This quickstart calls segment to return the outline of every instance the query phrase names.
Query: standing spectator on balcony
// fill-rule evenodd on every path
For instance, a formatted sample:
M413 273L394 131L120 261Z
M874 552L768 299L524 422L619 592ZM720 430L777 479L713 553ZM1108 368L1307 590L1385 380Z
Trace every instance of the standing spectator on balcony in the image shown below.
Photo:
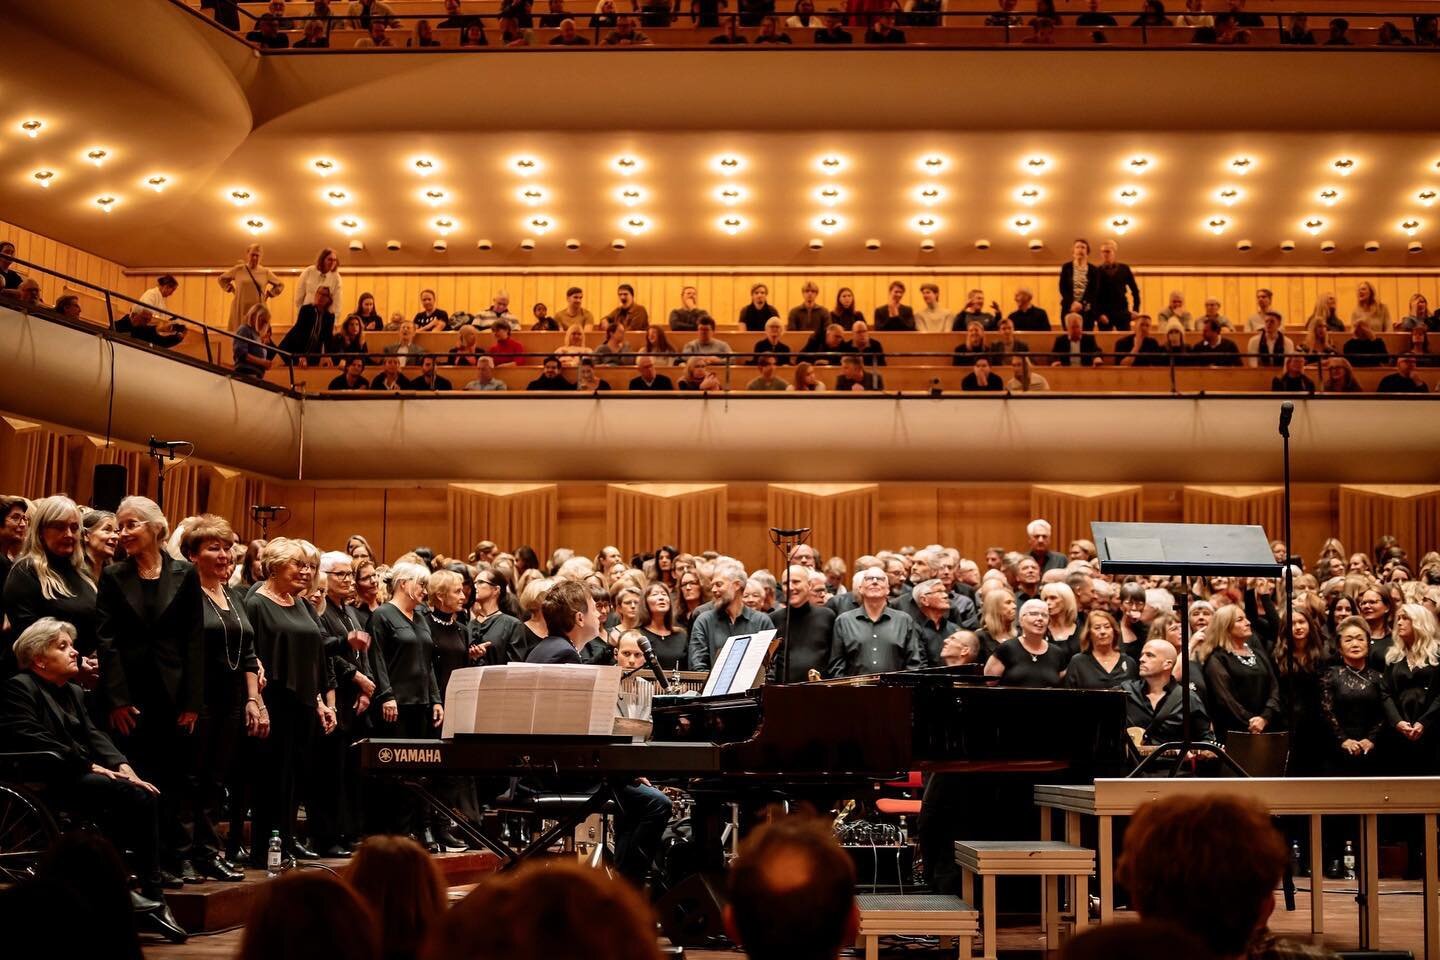
M493 359L487 355L476 358L476 378L463 385L465 390L486 392L507 390L506 384L502 381L495 378L494 373L495 367Z
M889 285L887 304L874 310L874 325L877 330L886 331L916 331L916 323L913 309L901 302L906 292L905 285L899 281L894 281Z
M1425 382L1419 378L1416 372L1417 359L1412 353L1406 352L1396 357L1396 372L1382 378L1376 388L1376 393L1427 393L1429 389Z
M807 280L802 285L802 303L790 309L786 323L787 329L794 331L809 331L822 330L829 325L830 317L829 311L818 303L819 286L815 281Z
M603 38L601 45L608 46L650 45L653 43L648 36L635 28L634 18L628 15L621 15L617 18L614 30Z
M1240 366L1239 350L1233 342L1221 336L1218 324L1209 315L1201 318L1201 340L1188 348L1187 353L1193 358L1191 362L1195 365L1224 366Z
M639 355L636 361L636 368L637 376L631 379L627 389L633 391L668 391L674 389L674 384L668 376L656 372L656 360L654 356L648 353Z
M984 331L993 331L997 326L1001 315L998 302L991 302L989 312L985 311L984 291L980 289L970 289L967 294L967 301L965 307L954 315L949 327L952 332L967 331L972 324L979 323Z
M1304 373L1305 357L1300 354L1287 354L1284 359L1284 367L1283 374L1272 379L1271 392L1297 392L1314 393L1316 388L1314 381Z
M323 285L314 290L312 301L301 307L296 322L286 333L280 344L281 349L293 357L297 357L302 367L312 362L321 362L325 346L333 338L334 314L331 309L333 299L330 288ZM329 359L323 359L324 365L329 365Z
M864 43L874 45L890 44L901 45L906 43L905 33L894 26L894 16L889 13L882 13L874 17L874 23L867 29Z
M1079 312L1071 312L1065 316L1066 332L1055 339L1052 350L1051 366L1100 366L1104 362L1097 342L1093 334L1084 332L1083 328L1084 318Z
M1281 318L1279 313L1269 310L1265 316L1265 325L1262 331L1248 341L1245 365L1252 367L1278 367L1283 365L1285 356L1296 352L1296 346L1290 338L1283 335L1280 329Z
M268 12L260 16L255 23L255 29L247 33L245 39L249 42L255 44L264 49L285 49L289 47L289 37L279 31L279 25L275 18Z
M1018 287L1013 297L1017 308L1008 315L1013 331L1048 331L1052 328L1047 312L1033 303L1034 294L1032 289L1026 286ZM987 330L998 330L1003 327L999 313L998 304L992 303L995 321L987 324ZM972 295L978 291L972 291Z
M851 354L841 358L841 368L836 381L835 390L840 391L884 391L884 380L878 373L866 372L859 356Z
M1141 311L1141 299L1138 284L1130 266L1117 260L1118 244L1113 240L1105 240L1100 245L1101 261L1099 268L1103 281L1101 290L1096 300L1097 322L1102 329L1130 330L1132 315ZM1146 7L1148 16L1152 4L1159 9L1159 17L1167 21L1162 24L1149 24L1156 26L1169 26L1168 19L1164 18L1163 6L1156 0L1150 0Z
M263 377L265 372L273 368L277 360L269 309L263 304L256 304L235 333L236 337L232 344L232 351L235 373L240 376Z
M1280 42L1284 45L1295 45L1316 46L1316 41L1314 35L1308 28L1308 16L1303 13L1296 13L1289 17L1288 24L1282 31L1280 35Z
M768 354L780 364L789 364L790 349L781 339L783 328L779 316L769 318L765 326L765 336L754 344L751 352L757 355L763 355ZM757 356L746 362L752 365L758 364L765 357Z
M168 298L176 293L179 283L170 273L157 278L156 285L146 290L139 299L137 304L132 305L129 315L130 323L137 327L146 326L154 330L169 326L173 321L173 317L168 307ZM136 335L138 339L150 341L149 337ZM178 337L174 342L179 342Z
M1257 332L1263 329L1265 325L1265 315L1273 310L1273 293L1270 289L1261 287L1256 292L1256 311L1246 320L1246 330L1250 332Z
M369 31L372 23L378 21L388 25L394 25L398 23L392 10L383 0L355 0L349 6L349 28L353 30Z
M715 339L714 335L715 325L714 320L707 315L699 321L697 332L697 338L687 342L682 346L681 354L686 357L694 355L716 356L729 354L733 352L730 343Z
M23 279L19 273L12 269L16 252L16 247L14 243L9 241L0 242L0 282L0 289L7 290L18 289Z
M1360 367L1387 366L1391 362L1385 342L1375 335L1369 319L1357 313L1352 314L1354 321L1353 336L1344 344L1343 353L1353 366Z
M1076 313L1082 316L1084 330L1094 329L1096 318L1095 306L1104 296L1104 277L1098 265L1089 261L1090 246L1087 240L1079 238L1072 245L1072 259L1062 266L1059 279L1059 292L1064 314Z
M220 275L217 280L223 291L234 294L227 326L231 330L235 330L252 307L280 294L285 286L272 271L261 265L262 249L261 244L252 244L246 248L244 259Z
M842 13L837 8L827 8L823 18L823 26L815 31L813 37L814 43L826 45L848 45L853 44L853 35L843 28L844 18Z
M383 359L381 372L376 375L370 385L370 390L381 391L393 391L409 389L409 380L401 374L401 365L400 358L393 354L387 354Z
M650 326L648 310L635 302L635 291L631 284L625 283L617 287L618 306L603 318L607 323L617 321L623 322L629 331L645 330Z
M450 317L446 311L437 307L437 298L434 290L427 288L420 291L421 310L414 315L413 323L418 332L429 332L444 331L450 327Z
M779 31L779 18L774 16L767 16L761 21L760 32L755 41L756 44L778 44L789 45L793 43L791 37L787 34Z
M498 290L492 298L492 304L485 310L479 312L475 319L474 325L483 330L489 329L497 320L505 319L513 328L519 326L519 320L509 311L510 297L506 290Z
M1367 321L1372 331L1387 331L1391 329L1391 319L1388 307L1379 301L1375 288L1369 281L1361 281L1357 286L1356 308L1352 311L1351 318L1352 327L1362 319Z
M925 307L914 313L916 329L923 332L944 332L949 331L953 315L939 305L939 286L932 281L921 284L920 290Z
M1152 325L1151 318L1145 314L1138 314L1134 320L1134 332L1118 339L1115 345L1118 364L1122 366L1163 366L1166 362L1164 351L1156 340L1150 336Z
M742 328L751 332L759 332L765 330L767 320L780 315L774 306L768 303L768 286L762 282L751 285L750 292L751 302L743 307L739 314L739 322Z
M364 375L365 369L365 361L363 357L351 356L344 361L344 370L330 382L327 389L334 391L351 390L363 390L368 389L369 385Z
M866 366L886 366L886 359L882 344L870 336L868 327L863 320L857 320L852 327L852 337L848 352L859 354L862 361Z
M556 319L561 328L578 325L583 331L594 324L594 316L582 306L584 293L581 287L573 286L566 290L566 306L556 313Z

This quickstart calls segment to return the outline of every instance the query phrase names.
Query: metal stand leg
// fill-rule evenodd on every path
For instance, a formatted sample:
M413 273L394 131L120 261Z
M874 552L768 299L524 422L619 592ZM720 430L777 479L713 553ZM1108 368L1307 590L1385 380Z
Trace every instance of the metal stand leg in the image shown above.
M1362 831L1360 857L1362 866L1358 879L1359 887L1357 897L1359 920L1358 949L1367 950L1377 948L1379 943L1380 922L1378 843L1378 815L1365 813L1362 818Z
M1310 870L1311 890L1312 939L1317 944L1324 942L1324 880L1322 834L1322 817L1318 814L1312 814L1309 819Z

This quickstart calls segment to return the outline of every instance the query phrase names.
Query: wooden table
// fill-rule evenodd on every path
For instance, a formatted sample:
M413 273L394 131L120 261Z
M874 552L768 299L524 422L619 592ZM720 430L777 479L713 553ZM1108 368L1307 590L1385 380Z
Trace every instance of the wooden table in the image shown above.
M1317 942L1324 936L1321 819L1327 815L1359 815L1362 825L1358 858L1359 950L1378 948L1380 919L1378 848L1378 816L1396 814L1420 815L1423 819L1423 927L1425 960L1440 960L1440 858L1437 854L1437 816L1440 812L1440 778L1409 777L1405 778L1270 778L1228 779L1191 778L1099 779L1092 785L1040 785L1035 788L1035 803L1041 810L1041 838L1051 839L1053 812L1064 812L1066 842L1080 843L1080 816L1095 816L1099 824L1097 868L1101 924L1114 920L1113 818L1132 815L1142 804L1166 797L1224 793L1259 800L1274 816L1295 815L1309 817L1312 882L1316 891L1311 897L1312 933Z

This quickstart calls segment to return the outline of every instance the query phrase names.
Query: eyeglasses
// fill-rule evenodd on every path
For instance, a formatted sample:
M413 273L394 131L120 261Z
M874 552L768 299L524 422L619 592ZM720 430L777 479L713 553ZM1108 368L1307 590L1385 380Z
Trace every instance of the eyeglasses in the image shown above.
M333 570L328 573L328 576L339 579L353 579L354 575L353 571Z
M359 577L357 581L359 583L365 583L367 584L377 582L377 576L374 574Z

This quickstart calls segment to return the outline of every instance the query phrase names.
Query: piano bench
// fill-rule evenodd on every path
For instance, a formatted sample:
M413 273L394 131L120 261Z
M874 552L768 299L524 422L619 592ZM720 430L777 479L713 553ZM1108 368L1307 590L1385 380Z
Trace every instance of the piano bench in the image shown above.
M1096 853L1089 849L1057 841L955 841L955 859L962 872L962 898L973 903L975 876L982 879L982 960L996 960L996 917L998 912L995 896L996 876L1039 876L1042 880L1041 926L1046 938L1046 951L1059 950L1065 933L1059 906L1060 878L1069 876L1075 882L1070 899L1070 923L1078 930L1088 924L1088 890L1086 879L1095 873Z
M880 936L914 936L927 935L941 937L942 947L952 940L958 943L958 960L970 960L974 938L978 932L979 914L966 900L950 895L916 895L860 894L857 898L860 911L859 939L864 944L866 960L877 960Z

